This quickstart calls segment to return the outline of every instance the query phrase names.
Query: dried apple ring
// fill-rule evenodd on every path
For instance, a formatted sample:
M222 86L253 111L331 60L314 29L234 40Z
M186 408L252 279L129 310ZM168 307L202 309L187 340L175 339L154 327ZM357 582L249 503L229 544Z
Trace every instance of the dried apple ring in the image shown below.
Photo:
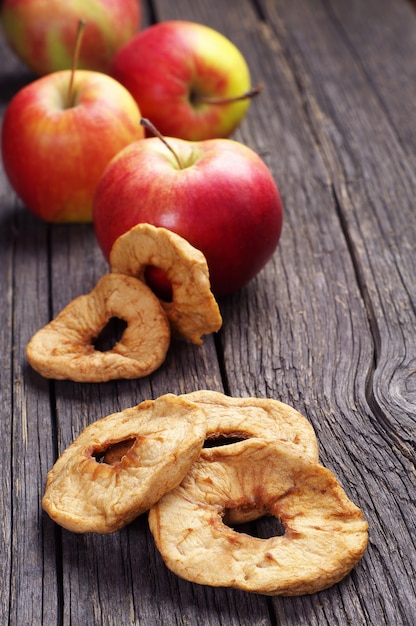
M206 443L205 458L216 457L216 441L219 444L252 438L274 438L292 445L294 450L315 462L319 462L319 452L317 439L313 428L309 421L300 413L290 406L274 399L249 397L241 398L227 396L219 392L208 390L199 390L182 396L200 405L207 411L207 426ZM266 506L254 508L246 504L226 511L223 518L229 524L237 524L252 521L267 513Z
M231 587L267 595L300 595L314 593L331 586L345 577L363 556L368 542L368 526L360 509L350 500L333 474L321 465L293 452L293 447L274 441L253 439L237 443L232 452L229 447L217 448L217 460L206 460L204 451L193 465L181 484L152 507L149 514L149 526L165 564L175 573L190 582L221 587ZM242 504L265 506L284 528L284 533L264 539L237 532L224 524L222 516L225 509Z
M164 362L170 343L170 326L158 299L146 285L133 277L113 273L104 275L89 294L81 295L72 301L49 323L35 334L30 341L26 351L28 360L32 367L46 378L64 379L82 382L103 382L116 379L128 379L144 377L158 368ZM112 317L124 320L128 324L119 341L108 350L104 351L97 350L93 342Z
M121 236L114 242L109 258L111 271L135 276L144 281L146 269L151 266L163 269L172 286L172 302L160 301L168 317L174 335L197 344L202 344L202 336L219 330L222 324L222 320L218 305L210 289L209 273L205 256L183 238L167 229L144 223L135 226Z
M165 493L178 485L200 453L206 430L205 414L201 407L172 394L167 394L155 400L144 401L139 405L105 417L87 426L78 437L62 454L49 472L42 504L44 509L53 520L68 530L79 533L93 532L108 533L118 530L147 510ZM106 459L107 451L118 450L119 454Z

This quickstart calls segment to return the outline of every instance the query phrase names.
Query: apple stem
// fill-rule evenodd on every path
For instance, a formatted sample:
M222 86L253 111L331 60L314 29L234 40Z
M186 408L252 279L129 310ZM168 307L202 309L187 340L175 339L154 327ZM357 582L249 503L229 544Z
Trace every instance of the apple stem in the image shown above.
M75 72L78 66L83 33L86 23L82 18L78 23L78 27L73 56L69 87L67 97L67 108L71 108L74 104L74 94L73 87L75 75Z
M184 169L184 165L178 155L165 139L165 138L158 130L149 119L145 118L141 118L140 124L149 130L153 134L163 142L163 143L170 151L174 156L177 162L180 169Z
M240 101L253 98L261 93L264 87L262 83L261 83L251 88L242 94L238 96L225 98L218 97L202 96L204 95L193 94L192 99L193 104L203 104L224 105L229 104Z

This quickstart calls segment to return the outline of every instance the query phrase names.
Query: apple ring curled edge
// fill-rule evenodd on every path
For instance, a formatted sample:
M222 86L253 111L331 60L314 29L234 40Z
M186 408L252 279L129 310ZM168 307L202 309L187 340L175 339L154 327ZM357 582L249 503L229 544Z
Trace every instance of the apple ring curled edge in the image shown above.
M204 448L180 485L162 497L149 511L148 523L157 547L166 566L178 576L191 582L218 587L231 587L250 592L273 596L295 596L315 593L331 586L345 577L364 555L368 541L368 524L359 508L348 497L332 472L320 464L295 453L285 443L270 439L254 438L228 446L217 447L214 454ZM265 539L238 532L224 523L224 511L244 505L254 508L264 504L269 514L280 521L285 531Z
M109 255L110 271L136 277L145 282L145 271L148 266L158 267L164 271L172 286L172 302L160 301L171 325L172 335L199 344L203 344L202 335L218 331L223 324L218 304L211 290L208 266L204 254L182 237L163 227L156 227L147 223L140 223L121 235L114 243Z

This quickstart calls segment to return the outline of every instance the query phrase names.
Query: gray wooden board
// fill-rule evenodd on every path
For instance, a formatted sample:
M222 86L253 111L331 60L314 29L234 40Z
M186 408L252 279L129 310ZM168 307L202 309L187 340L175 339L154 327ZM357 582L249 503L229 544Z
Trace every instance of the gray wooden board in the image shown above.
M31 335L76 296L88 292L107 269L90 225L48 226L33 218L15 197L0 169L0 311L2 316L0 366L2 456L1 610L7 624L174 624L210 626L259 625L411 625L416 622L415 587L415 269L415 100L416 16L409 2L388 0L290 0L274 0L214 2L154 0L153 13L158 20L182 18L207 23L231 38L246 55L254 81L264 80L265 88L234 137L256 150L271 168L282 194L286 214L281 242L271 262L246 288L220 302L224 325L217 338L208 337L202 347L173 342L164 366L145 380L92 384L45 381L26 365L25 346ZM169 391L180 394L200 388L224 390L231 395L273 397L293 405L310 419L318 435L322 462L335 473L349 495L363 510L370 525L370 543L364 559L344 581L325 592L298 598L268 598L232 590L193 585L174 576L163 564L148 529L145 515L115 535L76 535L60 529L41 511L40 501L47 472L56 457L87 424L100 417ZM13 93L32 78L0 40L0 106L2 112ZM258 523L256 533L268 532L268 522Z

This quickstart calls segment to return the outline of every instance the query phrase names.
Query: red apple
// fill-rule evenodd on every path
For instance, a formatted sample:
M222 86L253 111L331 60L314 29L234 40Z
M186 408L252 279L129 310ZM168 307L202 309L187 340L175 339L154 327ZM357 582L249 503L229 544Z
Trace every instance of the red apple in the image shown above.
M165 138L170 148L155 137L135 142L120 152L107 167L98 184L94 201L93 218L97 240L107 260L114 240L138 223L149 223L167 228L179 234L204 253L209 267L212 290L217 297L238 290L257 274L270 258L279 241L282 225L282 206L277 186L269 169L257 153L239 142L229 139L217 139L192 142L175 138Z
M86 26L82 52L79 62L79 68L108 72L112 59L117 50L134 36L141 25L141 7L140 0L3 0L0 17L7 42L22 61L36 73L41 75L72 67L72 58L76 37L78 21L82 20L86 22Z
M125 86L134 96L144 117L150 118L162 134L195 141L206 139L230 136L245 116L250 103L250 96L258 92L258 88L251 90L249 69L243 56L233 43L220 33L204 25L183 21L166 21L150 26L137 34L116 53L109 73Z
M52 222L92 222L92 206L95 189L101 174L111 159L125 146L145 135L140 122L140 112L135 101L126 89L106 74L80 69L73 74L69 69L39 78L23 88L12 98L5 112L2 129L2 156L5 171L14 190L29 210L44 220Z

